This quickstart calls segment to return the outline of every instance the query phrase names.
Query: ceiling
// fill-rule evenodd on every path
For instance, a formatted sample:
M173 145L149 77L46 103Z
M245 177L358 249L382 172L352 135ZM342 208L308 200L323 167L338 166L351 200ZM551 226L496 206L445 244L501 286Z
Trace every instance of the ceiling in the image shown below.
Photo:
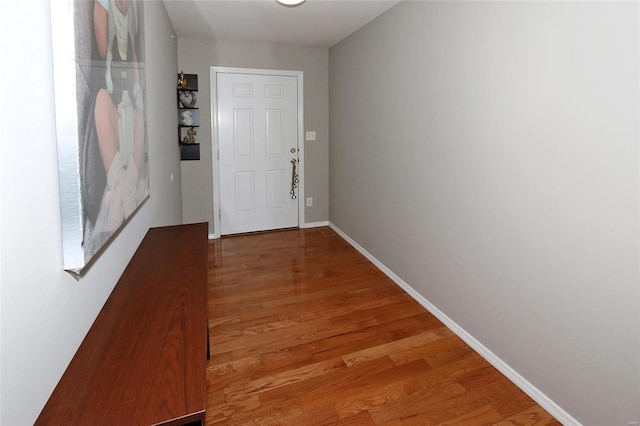
M199 38L232 41L255 42L297 46L329 48L402 0L306 0L302 5L295 7L282 6L274 0L164 0L168 14L178 37Z

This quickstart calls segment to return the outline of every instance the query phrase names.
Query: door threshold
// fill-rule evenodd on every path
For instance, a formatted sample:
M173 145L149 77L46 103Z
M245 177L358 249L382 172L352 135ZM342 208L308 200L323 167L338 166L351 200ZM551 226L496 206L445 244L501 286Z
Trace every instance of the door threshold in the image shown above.
M229 238L245 236L272 233L288 231L296 230L300 230L302 228L296 227L289 227L287 228L281 228L266 230L246 232L240 233L221 235L221 238Z

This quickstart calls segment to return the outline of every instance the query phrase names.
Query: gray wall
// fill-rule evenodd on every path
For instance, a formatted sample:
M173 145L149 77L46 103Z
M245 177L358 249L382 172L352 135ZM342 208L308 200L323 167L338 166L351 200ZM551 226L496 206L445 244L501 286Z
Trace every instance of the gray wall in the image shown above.
M152 227L182 224L182 192L176 109L177 104L175 87L177 79L177 38L162 2L148 1L146 5L147 42L146 50L147 58L147 86L156 90L148 90L146 99L147 117L147 128L149 143L149 154L151 165L150 174L151 198L153 216Z
M304 170L305 196L314 198L314 207L307 207L305 213L305 223L328 221L328 49L287 47L264 44L232 42L178 38L178 67L186 73L198 74L199 88L197 106L200 110L201 125L198 129L197 139L201 144L201 161L182 161L182 178L183 216L185 223L208 221L210 233L213 233L213 220L211 142L210 66L304 71L304 120L306 130L316 130L318 140L305 143L305 161Z
M639 12L637 3L513 2L403 2L330 50L330 221L581 423L589 425L623 425L640 419L640 398L639 173Z
M178 131L175 126L175 96L176 42L170 38L172 30L161 2L147 2L147 51L149 147L152 196L137 212L81 279L77 281L62 270L57 163L49 6L48 1L15 3L11 7L11 13L0 13L2 28L9 34L20 35L20 43L15 43L15 38L4 38L3 52L20 64L19 71L12 75L16 84L5 84L3 98L21 101L2 104L0 113L2 134L1 155L0 277L1 281L1 364L0 423L4 425L26 425L34 422L109 294L150 226L180 222L179 181L170 186L167 178L170 172L179 170L174 138L167 136ZM17 105L28 113L24 121L15 122L15 109ZM166 106L160 103L171 100Z

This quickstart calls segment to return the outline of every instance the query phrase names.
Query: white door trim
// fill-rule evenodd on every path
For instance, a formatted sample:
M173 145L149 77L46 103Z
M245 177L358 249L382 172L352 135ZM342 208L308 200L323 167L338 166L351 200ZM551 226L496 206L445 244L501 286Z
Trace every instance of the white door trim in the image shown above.
M287 76L293 76L297 78L297 115L298 133L297 137L298 155L298 174L299 178L298 191L298 228L305 228L304 163L304 120L303 71L272 70L210 66L210 101L211 107L212 165L213 209L213 216L214 229L213 238L220 238L221 234L220 211L219 164L219 153L218 125L217 120L218 116L217 93L217 73L223 73Z

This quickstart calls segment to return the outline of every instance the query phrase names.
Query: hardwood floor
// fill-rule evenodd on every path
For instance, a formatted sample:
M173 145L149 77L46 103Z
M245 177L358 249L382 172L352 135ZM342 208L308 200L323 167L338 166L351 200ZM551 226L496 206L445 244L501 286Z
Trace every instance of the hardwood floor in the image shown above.
M329 228L315 228L307 230L292 230L224 238L209 242L209 295L208 300L211 355L207 370L208 392L206 424L353 425L429 425L433 424L502 425L558 425L557 421L475 352Z

